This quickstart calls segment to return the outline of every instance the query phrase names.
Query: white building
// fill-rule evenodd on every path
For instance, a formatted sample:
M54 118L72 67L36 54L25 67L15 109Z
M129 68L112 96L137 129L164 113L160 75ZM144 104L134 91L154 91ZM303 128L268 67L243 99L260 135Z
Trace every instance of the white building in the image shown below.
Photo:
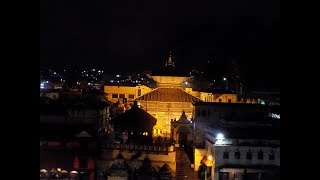
M269 118L268 111L263 105L237 104L198 103L195 103L195 130L196 134L194 139L195 145L194 149L195 169L203 178L207 177L216 180L228 180L235 179L240 180L245 179L278 179L280 170L280 129L278 125L279 119Z
M247 178L254 179L277 179L280 171L280 140L254 139L237 139L225 137L221 134L214 134L206 133L206 137L205 144L206 144L205 153L202 160L203 164L202 165L208 171L206 175L213 177L214 180L244 179L243 176L247 176ZM201 166L200 169L201 172Z

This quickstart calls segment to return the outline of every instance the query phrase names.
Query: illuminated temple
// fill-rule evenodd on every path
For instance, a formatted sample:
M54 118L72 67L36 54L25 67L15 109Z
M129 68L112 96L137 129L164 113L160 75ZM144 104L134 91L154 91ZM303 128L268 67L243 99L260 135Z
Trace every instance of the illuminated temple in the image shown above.
M153 89L139 85L135 87L121 86L105 86L104 90L108 95L108 99L114 102L122 100L117 97L122 97L127 98L129 102L134 100L138 101L140 107L156 118L157 122L153 130L153 137L159 136L170 137L171 129L171 120L176 120L180 118L182 112L184 111L189 121L192 118L194 109L193 102L237 102L237 94L215 94L206 92L192 91L192 88L183 88L182 84L192 77L177 73L176 72L171 52L167 61L165 68L153 73L150 77L157 82L157 87ZM134 97L136 98L129 98Z

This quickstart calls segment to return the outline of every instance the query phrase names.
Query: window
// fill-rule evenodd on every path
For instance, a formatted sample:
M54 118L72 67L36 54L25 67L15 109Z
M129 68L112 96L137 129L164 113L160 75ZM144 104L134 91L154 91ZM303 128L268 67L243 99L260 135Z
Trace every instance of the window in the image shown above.
M119 98L125 98L125 94L119 94Z
M222 101L222 99L219 99L219 103L223 102Z
M141 89L138 89L138 96L141 96Z
M112 98L118 98L118 94L112 94Z
M263 153L261 149L258 153L258 159L262 160L263 158Z
M134 99L134 95L130 94L129 97L129 99Z
M252 152L249 150L246 155L246 159L252 159Z
M206 117L206 110L202 110L202 116L205 117Z
M223 159L229 159L229 152L225 151L223 154Z
M274 151L271 151L269 155L269 160L274 160L275 158Z
M240 151L238 150L236 150L234 156L235 159L240 159Z
M231 99L228 99L228 103L231 103Z

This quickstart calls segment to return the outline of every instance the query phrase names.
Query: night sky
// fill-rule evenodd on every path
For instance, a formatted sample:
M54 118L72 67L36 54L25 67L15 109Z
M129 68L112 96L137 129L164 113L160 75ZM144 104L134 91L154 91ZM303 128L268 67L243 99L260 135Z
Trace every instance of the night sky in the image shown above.
M95 65L100 64L107 69L123 71L137 71L153 69L164 65L164 61L170 49L174 52L176 65L189 70L216 57L215 61L223 61L227 56L237 60L248 81L265 84L279 88L280 62L280 2L276 0L227 0L219 1L215 0L205 1L148 1L144 2L136 1L122 2L124 1L80 1L40 0L40 65L63 64L82 64Z

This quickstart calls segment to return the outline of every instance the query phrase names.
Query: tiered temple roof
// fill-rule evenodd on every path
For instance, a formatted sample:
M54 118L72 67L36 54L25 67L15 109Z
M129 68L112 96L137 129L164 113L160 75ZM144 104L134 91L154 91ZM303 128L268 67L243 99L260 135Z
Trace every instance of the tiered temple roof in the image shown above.
M180 88L158 88L144 95L137 98L136 100L149 101L172 102L188 102L192 103L198 101L202 101L202 100L186 92Z

